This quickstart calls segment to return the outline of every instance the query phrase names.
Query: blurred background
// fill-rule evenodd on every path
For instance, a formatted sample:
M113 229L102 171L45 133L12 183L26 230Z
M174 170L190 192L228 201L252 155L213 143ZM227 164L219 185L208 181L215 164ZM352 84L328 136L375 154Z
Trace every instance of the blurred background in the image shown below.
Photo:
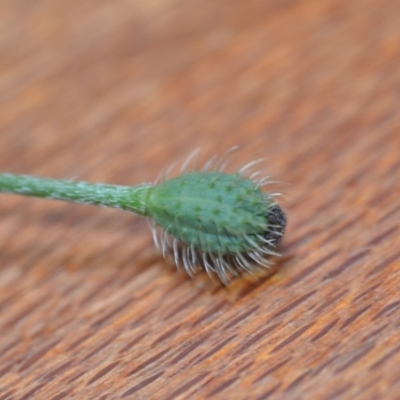
M299 171L305 167L295 158L317 148L321 136L329 137L329 145L333 147L345 136L348 146L361 145L353 140L355 132L346 128L357 119L359 131L390 112L371 108L386 88L393 88L384 96L387 104L396 91L397 63L390 66L382 64L399 56L398 21L393 15L399 7L395 0L384 5L372 2L236 1L207 2L167 0L127 1L84 1L77 4L65 1L1 2L1 120L1 168L14 171L108 180L124 180L126 172L132 182L154 179L154 171L160 170L170 161L183 158L198 145L211 155L237 144L250 151L271 158L271 173L286 181L285 167L295 165ZM315 162L308 175L318 173ZM110 164L116 158L130 161ZM282 153L291 158L281 163Z
M305 0L220 0L125 0L117 1L16 0L0 2L0 171L128 185L152 181L173 162L181 163L195 148L201 147L203 160L239 145L231 163L238 167L258 157L267 157L266 172L281 183L289 223L276 276L253 285L240 280L226 290L210 287L204 276L192 281L168 267L153 245L146 221L118 211L10 196L0 197L0 399L224 398L316 398L394 398L399 391L398 342L400 310L398 260L400 208L400 3L395 0Z

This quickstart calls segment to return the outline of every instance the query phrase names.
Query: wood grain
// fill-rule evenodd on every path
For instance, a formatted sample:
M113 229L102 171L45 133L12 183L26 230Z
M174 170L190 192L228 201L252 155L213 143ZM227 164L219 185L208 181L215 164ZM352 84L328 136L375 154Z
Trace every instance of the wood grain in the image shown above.
M15 0L0 2L0 170L71 179L127 184L151 181L173 161L181 162L196 147L202 147L204 159L238 144L242 147L232 160L235 168L259 156L268 157L268 173L279 181L289 225L275 272L255 282L239 279L226 288L214 286L203 274L192 280L175 271L154 247L146 221L124 212L5 195L0 197L0 399L98 399L397 399L400 392L400 239L400 5L396 0L248 1L165 0L112 2L106 1Z

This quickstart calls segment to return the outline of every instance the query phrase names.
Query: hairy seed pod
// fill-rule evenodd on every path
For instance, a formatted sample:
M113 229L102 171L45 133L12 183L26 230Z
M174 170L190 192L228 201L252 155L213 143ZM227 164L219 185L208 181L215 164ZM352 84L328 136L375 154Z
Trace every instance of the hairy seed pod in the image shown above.
M191 172L166 181L150 190L147 199L147 211L157 224L170 234L187 245L192 245L200 251L219 254L232 254L250 251L256 243L257 247L263 243L259 240L268 230L269 223L268 218L269 212L275 205L251 180L243 178L240 174L226 174L219 172Z
M259 267L266 267L270 265L269 256L276 255L275 248L283 236L286 225L286 216L274 199L274 194L264 193L260 187L269 182L264 178L255 182L239 173L228 173L212 171L194 171L183 173L177 177L165 181L149 189L146 205L146 212L153 220L153 234L155 242L162 250L164 255L172 253L177 266L182 265L185 271L192 277L199 269L204 269L210 275L216 274L223 283L227 284L233 276L237 276L242 272L254 273Z

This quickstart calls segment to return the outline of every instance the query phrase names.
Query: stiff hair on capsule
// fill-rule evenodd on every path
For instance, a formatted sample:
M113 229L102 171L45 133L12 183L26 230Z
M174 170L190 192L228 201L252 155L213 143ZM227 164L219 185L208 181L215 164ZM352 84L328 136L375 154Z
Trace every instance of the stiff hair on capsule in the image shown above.
M228 284L232 278L237 277L243 273L253 274L271 266L271 256L278 256L276 249L284 234L286 225L285 214L275 199L281 193L273 192L262 192L263 188L274 183L257 168L264 158L252 161L233 173L225 172L230 160L230 156L239 148L233 147L219 158L214 156L198 168L197 163L199 149L192 152L179 169L179 175L171 178L175 165L169 168L158 177L147 198L146 205L155 245L160 249L164 257L171 256L177 268L186 272L190 277L194 277L199 270L204 270L211 277L217 276L224 285Z

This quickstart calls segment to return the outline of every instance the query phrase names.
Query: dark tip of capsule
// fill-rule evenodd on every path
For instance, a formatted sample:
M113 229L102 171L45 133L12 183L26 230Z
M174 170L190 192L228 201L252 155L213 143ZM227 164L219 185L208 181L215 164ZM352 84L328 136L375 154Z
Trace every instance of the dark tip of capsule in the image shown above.
M277 205L275 205L269 209L267 219L269 224L268 229L264 234L264 238L268 241L273 245L277 245L281 240L284 234L286 226L287 221L286 216L283 210Z

